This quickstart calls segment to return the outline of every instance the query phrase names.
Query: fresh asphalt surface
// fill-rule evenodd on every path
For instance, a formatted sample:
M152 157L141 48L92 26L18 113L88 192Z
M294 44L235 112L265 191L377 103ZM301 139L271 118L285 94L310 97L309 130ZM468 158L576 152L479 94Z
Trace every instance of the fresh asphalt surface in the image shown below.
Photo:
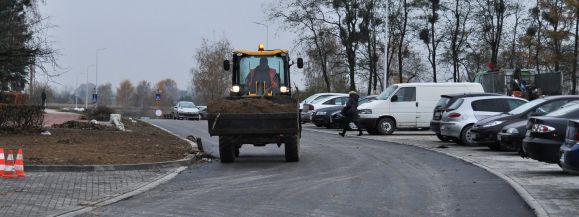
M301 142L301 161L296 163L285 163L283 149L271 144L265 147L242 146L240 158L231 164L223 164L217 161L190 168L171 181L152 190L117 203L94 210L84 216L294 216L535 216L525 203L506 182L480 168L442 154L409 146L370 140L354 136L356 132L351 132L344 138L333 135L304 130ZM193 135L201 137L206 151L218 157L217 137L209 138L206 121L150 120L155 124L182 136Z

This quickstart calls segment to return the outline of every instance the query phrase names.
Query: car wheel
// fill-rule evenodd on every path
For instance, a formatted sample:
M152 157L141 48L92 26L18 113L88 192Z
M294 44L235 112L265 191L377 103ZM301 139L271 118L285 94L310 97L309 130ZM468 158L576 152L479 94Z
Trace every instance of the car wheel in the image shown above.
M472 137L471 130L473 126L474 125L468 125L462 130L460 140L462 144L469 146L474 146L475 144Z
M440 133L436 133L436 135L439 140L447 142L451 140L451 138L446 136L441 135Z
M393 133L395 129L395 125L394 121L390 118L382 118L378 120L376 128L379 134L382 135L389 135Z
M228 139L225 137L219 137L219 152L220 158L222 163L229 163L234 162L235 158L235 145L231 144L229 139Z

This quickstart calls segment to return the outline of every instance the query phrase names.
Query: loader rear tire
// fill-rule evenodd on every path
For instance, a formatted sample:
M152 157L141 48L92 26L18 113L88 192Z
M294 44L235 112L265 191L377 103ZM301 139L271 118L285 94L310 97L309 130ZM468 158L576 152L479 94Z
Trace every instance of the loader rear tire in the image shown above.
M234 162L235 158L235 149L236 149L235 145L231 144L228 138L220 137L219 140L219 152L220 158L222 163L229 163Z
M294 136L290 136L284 145L285 147L285 157L287 162L298 162L300 158L300 152L299 154L300 144L299 136L295 135Z

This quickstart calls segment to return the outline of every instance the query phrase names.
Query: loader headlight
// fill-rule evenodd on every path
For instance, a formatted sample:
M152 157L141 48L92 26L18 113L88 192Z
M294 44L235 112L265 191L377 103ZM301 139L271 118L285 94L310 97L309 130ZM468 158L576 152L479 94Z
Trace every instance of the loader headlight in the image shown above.
M283 93L288 93L289 91L289 89L285 86L281 86L280 88L280 92Z
M240 90L240 86L239 85L235 85L231 87L230 91L234 93L238 93Z

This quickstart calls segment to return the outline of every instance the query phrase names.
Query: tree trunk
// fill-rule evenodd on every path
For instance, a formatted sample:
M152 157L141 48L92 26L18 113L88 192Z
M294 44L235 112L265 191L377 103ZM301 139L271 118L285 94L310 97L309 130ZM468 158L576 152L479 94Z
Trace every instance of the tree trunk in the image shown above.
M408 9L407 0L404 0L403 4L404 12L404 16L399 43L398 44L398 61L399 81L401 83L403 83L403 48L407 25L408 17Z
M575 95L576 93L577 71L576 73L577 67L578 48L579 32L579 13L578 15L576 10L575 17L576 15L575 26L575 33L574 52L574 58L572 70L572 95Z
M433 82L437 82L436 62L436 48L435 29L435 21L434 19L431 23L431 33L432 51L432 62L431 62L433 70ZM432 11L432 16L435 17L436 15L436 11L434 6L433 4Z

